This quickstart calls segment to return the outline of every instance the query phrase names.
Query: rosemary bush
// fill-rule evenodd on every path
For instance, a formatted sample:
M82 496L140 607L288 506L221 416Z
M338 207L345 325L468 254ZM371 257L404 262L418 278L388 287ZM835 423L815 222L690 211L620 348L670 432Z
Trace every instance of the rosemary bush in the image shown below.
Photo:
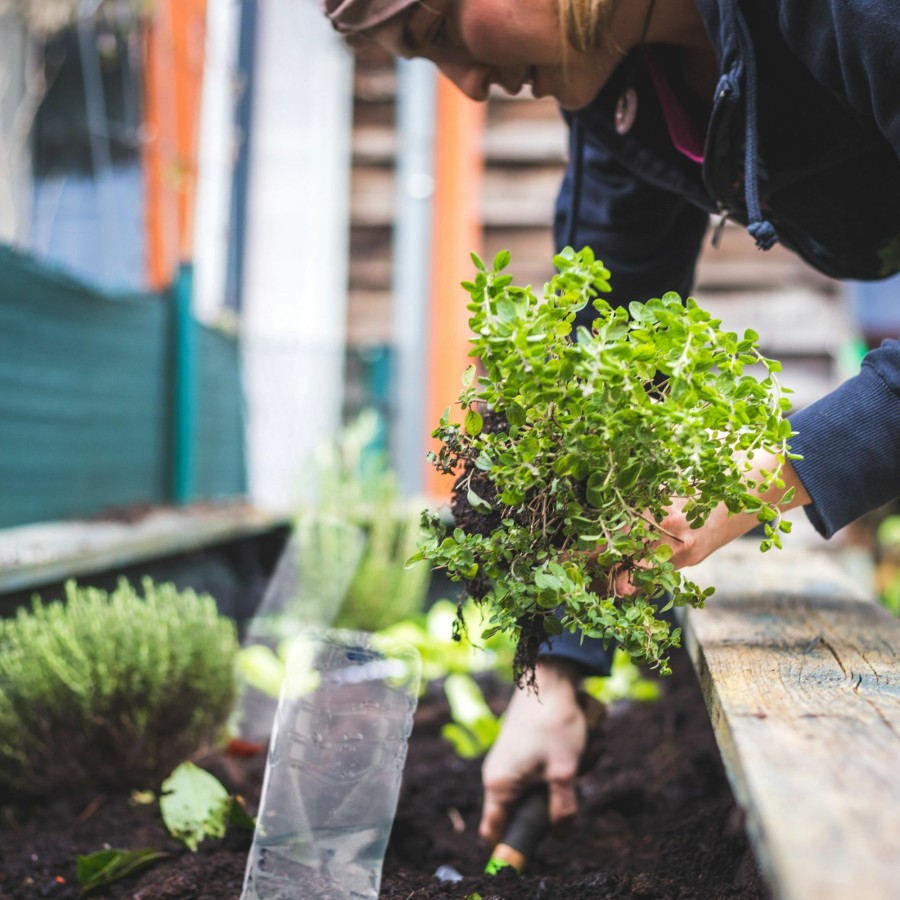
M234 624L219 615L212 597L178 590L172 585L155 585L146 578L142 597L123 579L112 593L67 583L65 602L44 603L36 597L31 611L21 609L15 618L0 620L0 780L21 791L38 794L69 788L151 788L197 748L218 737L235 698L234 667L237 645Z
M790 424L782 415L790 405L773 376L781 365L760 355L752 330L738 338L693 301L673 294L615 309L598 295L609 290L609 273L587 248L578 253L569 248L554 259L558 272L539 296L502 273L510 254L499 253L490 271L475 255L476 279L463 285L470 295L472 353L484 368L477 378L475 365L466 370L459 402L465 421L451 423L449 407L434 434L441 447L429 457L439 471L456 474L454 513L458 526L449 531L435 514L422 515L428 535L412 559L426 559L466 586L492 613L485 637L504 630L518 637L517 675L532 668L542 636L580 627L586 635L617 641L633 660L669 671L666 653L681 637L658 613L673 604L700 607L708 594L673 568L670 547L661 542L660 524L673 498L686 498L685 515L694 528L722 501L731 512L754 511L765 527L764 550L780 544L780 533L789 530L774 504L762 503L753 490L784 489L780 471L789 453ZM750 478L748 459L761 450L776 452L779 464L756 485ZM579 327L572 341L574 316L591 302L598 313L591 330ZM623 572L635 591L618 593Z

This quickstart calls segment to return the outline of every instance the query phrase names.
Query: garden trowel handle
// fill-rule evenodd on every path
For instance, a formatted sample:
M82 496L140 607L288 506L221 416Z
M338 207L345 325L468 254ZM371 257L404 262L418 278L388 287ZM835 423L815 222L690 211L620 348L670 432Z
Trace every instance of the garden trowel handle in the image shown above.
M527 792L513 811L501 841L496 845L485 868L485 873L494 874L502 868L511 867L521 874L549 826L548 790L546 785L538 785ZM593 765L597 757L599 731L605 717L605 706L590 696L580 692L579 703L585 715L588 732L586 749L579 767L579 774Z
M549 826L548 798L546 785L540 785L530 790L514 809L502 839L495 847L485 868L487 874L494 874L502 868L511 867L521 873Z

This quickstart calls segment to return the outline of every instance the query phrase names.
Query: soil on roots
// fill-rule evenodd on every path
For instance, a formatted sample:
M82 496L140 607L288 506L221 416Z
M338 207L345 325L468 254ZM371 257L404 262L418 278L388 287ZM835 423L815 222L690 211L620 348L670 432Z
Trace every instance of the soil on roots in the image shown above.
M569 834L545 838L525 875L480 876L489 851L476 837L481 798L480 761L461 761L438 733L448 714L441 691L433 685L420 703L411 740L400 801L384 867L381 896L385 900L481 897L485 900L613 900L717 900L723 898L762 900L767 897L747 844L741 816L728 787L703 702L688 659L681 651L673 656L674 675L662 681L663 699L650 705L614 706L604 725L603 752L594 768L580 778L581 810ZM25 809L5 805L0 834L0 900L78 897L74 858L109 847L163 849L172 855L149 868L90 896L139 900L238 900L251 836L232 828L224 840L206 841L194 855L168 837L160 821L157 805L135 805L125 796L62 798ZM247 759L220 755L199 761L245 798L254 813L263 775L264 755ZM457 883L437 881L433 872L444 863L468 877ZM508 688L499 689L491 702L502 708Z

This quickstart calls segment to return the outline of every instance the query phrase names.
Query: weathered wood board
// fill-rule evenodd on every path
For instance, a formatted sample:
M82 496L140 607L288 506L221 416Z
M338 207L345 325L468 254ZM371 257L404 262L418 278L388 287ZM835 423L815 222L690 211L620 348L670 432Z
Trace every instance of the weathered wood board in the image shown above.
M900 621L865 596L822 551L774 551L762 557L753 541L739 541L690 571L700 584L716 586L717 592L704 610L691 610L684 616L685 642L697 671L728 774L738 802L746 811L748 832L777 900L898 900L900 891Z
M287 517L240 504L224 504L174 509L159 509L134 522L97 520L40 523L0 530L0 595L98 572L111 571L140 562L184 553L260 534L289 524Z

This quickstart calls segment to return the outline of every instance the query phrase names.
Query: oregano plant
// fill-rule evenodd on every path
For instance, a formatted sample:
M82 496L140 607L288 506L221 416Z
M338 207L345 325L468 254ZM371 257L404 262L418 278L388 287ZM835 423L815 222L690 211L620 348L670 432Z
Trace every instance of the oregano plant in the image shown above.
M672 293L624 308L612 307L600 294L609 291L609 272L587 247L578 253L568 247L553 259L558 272L540 292L511 283L508 252L498 254L490 269L474 254L475 280L462 284L470 296L473 365L465 371L458 403L463 422L454 421L448 408L434 433L441 446L428 457L438 471L456 474L453 505L456 527L448 528L437 514L423 513L425 535L413 560L426 559L466 585L466 592L491 611L484 639L504 630L518 638L517 675L532 671L540 642L567 629L616 642L635 660L669 672L668 651L679 644L680 632L659 615L673 606L701 607L713 589L702 590L675 568L660 525L673 499L683 497L685 518L698 528L721 501L731 512L754 511L764 527L763 551L779 545L790 524L780 518L777 504L760 501L758 493L784 489L781 471L789 453L790 423L783 417L790 404L774 376L782 366L759 352L755 332L731 333L693 300ZM754 453L773 452L779 463L755 482L750 473ZM574 326L576 314L591 303L596 313L591 329Z

